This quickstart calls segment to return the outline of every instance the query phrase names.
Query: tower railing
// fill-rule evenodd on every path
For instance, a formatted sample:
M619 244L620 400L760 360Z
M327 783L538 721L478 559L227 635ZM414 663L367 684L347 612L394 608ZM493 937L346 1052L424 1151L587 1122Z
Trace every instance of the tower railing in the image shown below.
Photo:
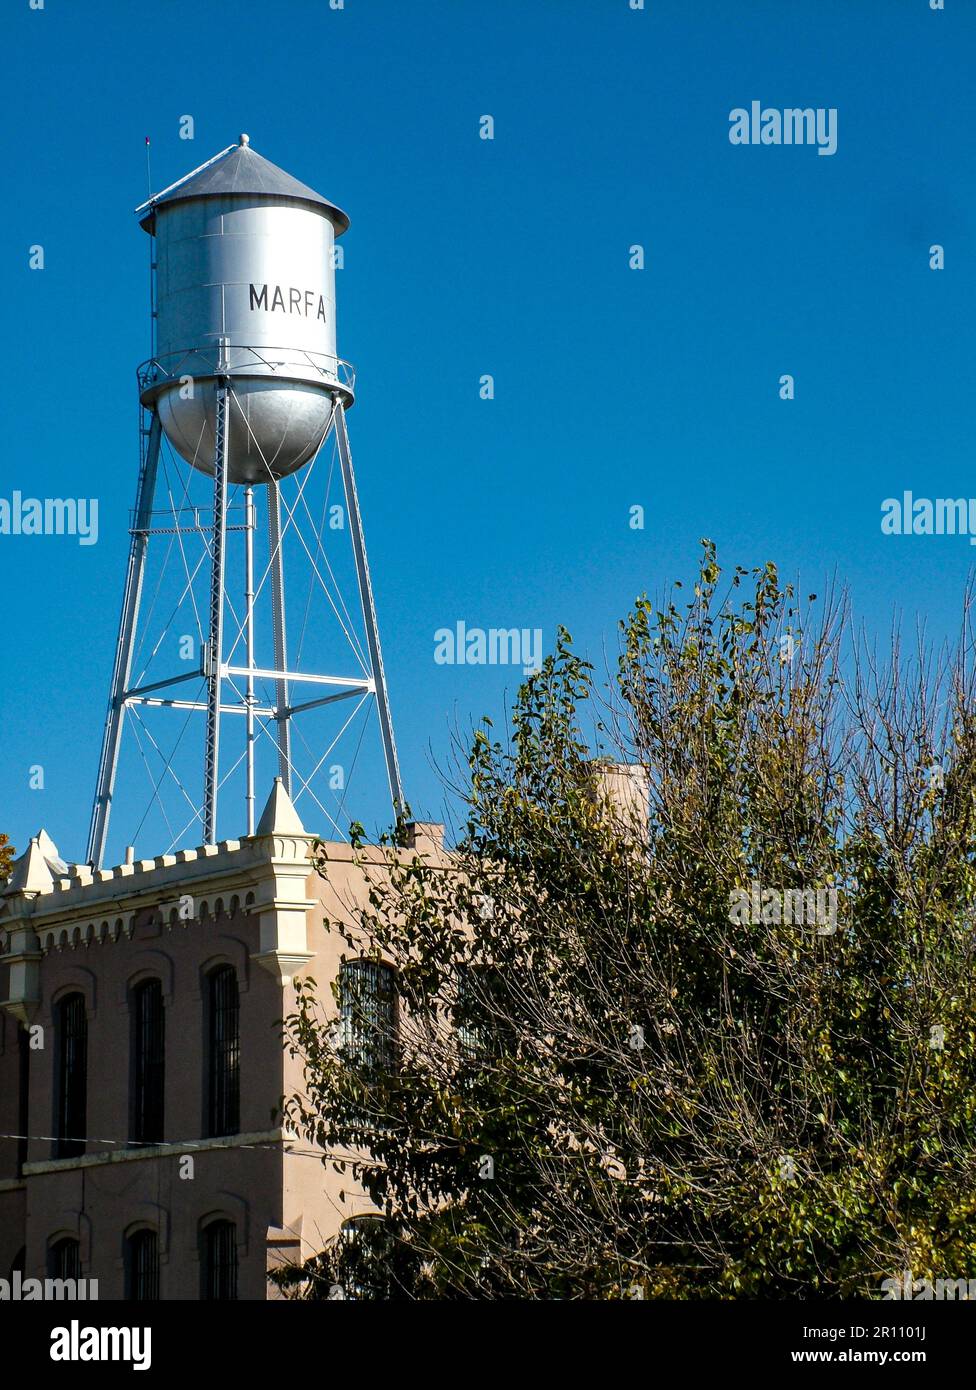
M334 355L319 353L293 346L283 347L230 344L225 341L182 349L150 358L137 368L137 378L141 397L154 394L168 385L181 382L185 378L207 378L225 374L232 377L254 375L295 379L296 371L301 379L308 380L313 373L324 385L338 387L351 401L354 395L356 374L352 364Z

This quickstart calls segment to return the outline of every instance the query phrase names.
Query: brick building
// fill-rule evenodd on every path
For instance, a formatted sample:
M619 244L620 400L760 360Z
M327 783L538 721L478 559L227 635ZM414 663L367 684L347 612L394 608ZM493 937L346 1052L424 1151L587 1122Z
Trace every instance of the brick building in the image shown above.
M325 842L326 877L309 862L315 838L305 828L278 780L253 836L101 870L63 863L50 837L41 830L15 864L0 906L0 1278L19 1268L23 1276L97 1278L99 1298L265 1298L273 1295L266 1273L282 1261L306 1259L369 1205L311 1146L280 1129L279 1100L300 1087L300 1068L282 1046L279 1022L290 1010L295 975L309 972L332 1007L327 984L338 976L347 947L324 922L346 919L365 893L363 870L347 843ZM413 826L412 848L442 860L442 826Z

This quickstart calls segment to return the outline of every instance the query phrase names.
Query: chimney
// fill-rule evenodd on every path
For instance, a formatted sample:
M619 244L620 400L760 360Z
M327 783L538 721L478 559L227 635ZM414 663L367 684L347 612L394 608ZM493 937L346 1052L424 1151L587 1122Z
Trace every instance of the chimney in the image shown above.
M406 847L421 853L437 855L442 854L445 829L444 824L439 823L413 821L406 824Z
M640 844L646 843L649 826L649 780L645 768L639 764L627 764L600 757L589 764L593 782L593 799L602 808L618 832Z

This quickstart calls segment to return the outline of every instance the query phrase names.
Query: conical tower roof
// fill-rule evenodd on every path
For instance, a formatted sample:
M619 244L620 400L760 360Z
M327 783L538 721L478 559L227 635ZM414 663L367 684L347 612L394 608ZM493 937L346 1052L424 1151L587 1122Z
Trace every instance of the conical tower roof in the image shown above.
M34 896L49 892L54 888L54 878L38 838L33 836L26 852L13 863L9 879L3 890L4 896L12 896L18 894Z
M192 199L235 196L280 198L304 203L320 210L332 220L338 236L349 227L349 217L334 204L253 150L246 135L242 135L237 144L229 146L204 164L144 203L136 211L140 218L140 225L151 234L155 232L156 212L160 207Z
M36 837L38 845L52 874L56 876L65 875L70 867L60 854L58 848L44 828L40 828Z
M257 836L276 834L294 834L303 835L307 833L280 777L276 777L270 795L255 832Z

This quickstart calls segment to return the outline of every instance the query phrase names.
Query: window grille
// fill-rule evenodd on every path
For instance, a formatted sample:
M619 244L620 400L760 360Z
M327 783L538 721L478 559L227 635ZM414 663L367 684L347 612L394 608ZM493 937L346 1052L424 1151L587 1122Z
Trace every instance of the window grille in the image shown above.
M381 1216L364 1215L347 1220L340 1229L342 1282L343 1297L358 1301L389 1300L392 1283L390 1265L392 1246L389 1227Z
M205 1301L226 1300L236 1300L238 1296L238 1257L235 1223L225 1220L211 1222L203 1231L202 1285L201 1296Z
M49 1252L49 1274L52 1279L64 1280L68 1279L77 1280L81 1278L80 1244L76 1238L64 1237L51 1246Z
M127 1243L127 1297L133 1301L157 1301L159 1297L159 1253L157 1231L150 1229L142 1229L129 1236Z
M232 966L221 966L210 974L208 981L208 1047L209 1063L208 1134L213 1137L238 1133L240 1121L240 1060L239 993L236 975Z
M162 986L158 978L139 983L134 992L134 1041L135 1047L133 1141L140 1145L162 1143L164 1136L165 1030Z
M57 1094L55 1158L75 1157L84 1153L87 1122L87 1018L84 995L75 992L59 1002L56 1013L57 1053Z
M340 972L340 1042L350 1064L362 1071L391 1072L395 1066L397 1021L395 979L393 968L380 962L360 959L343 963Z

